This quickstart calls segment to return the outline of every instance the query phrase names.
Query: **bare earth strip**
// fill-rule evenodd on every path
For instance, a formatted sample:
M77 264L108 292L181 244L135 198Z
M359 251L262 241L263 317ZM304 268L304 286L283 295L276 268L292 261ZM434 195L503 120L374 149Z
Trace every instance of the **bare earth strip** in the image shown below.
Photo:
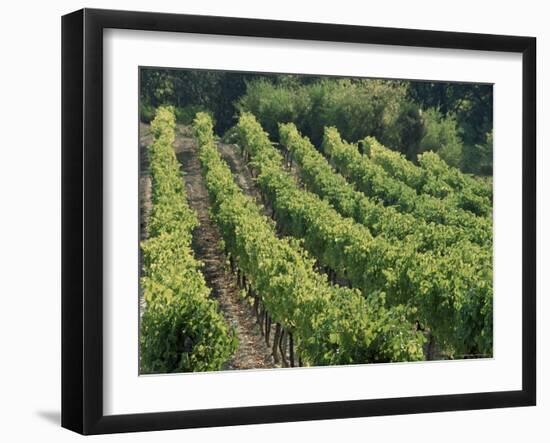
M152 207L151 198L152 186L149 168L148 151L148 146L153 142L153 137L150 131L150 125L145 124L140 122L139 127L139 196L140 233L139 242L145 240L147 236L147 231L146 229ZM140 318L146 305L145 304L142 291L140 286L139 296ZM139 276L142 277L143 263L143 258L141 249L138 244L139 252Z
M225 369L238 369L271 368L275 367L270 350L266 344L255 316L252 306L240 294L234 276L226 270L226 258L220 245L221 236L215 223L210 217L208 195L201 172L196 143L192 138L187 136L182 127L178 127L175 146L176 155L182 166L189 205L197 212L200 225L194 230L192 246L196 257L204 263L202 270L208 285L212 290L211 296L218 301L220 308L223 312L226 319L236 330L239 345L237 350Z

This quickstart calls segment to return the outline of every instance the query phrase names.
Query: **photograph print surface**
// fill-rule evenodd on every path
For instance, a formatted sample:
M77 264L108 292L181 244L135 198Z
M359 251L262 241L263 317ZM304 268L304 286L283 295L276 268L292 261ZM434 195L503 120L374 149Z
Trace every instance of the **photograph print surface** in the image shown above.
M424 81L143 67L139 68L140 232L139 350L141 374L150 374L489 358L493 356L493 88L492 84Z

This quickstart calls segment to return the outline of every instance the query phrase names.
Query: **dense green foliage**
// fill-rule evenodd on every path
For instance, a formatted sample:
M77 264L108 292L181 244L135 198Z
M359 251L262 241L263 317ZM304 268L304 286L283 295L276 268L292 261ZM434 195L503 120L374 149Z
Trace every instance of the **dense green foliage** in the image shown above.
M247 93L236 103L239 110L253 113L269 133L276 135L279 123L293 122L316 143L321 143L324 126L331 125L337 126L347 138L355 140L370 135L381 137L393 146L408 145L411 141L421 138L422 126L418 109L414 112L402 105L406 100L407 89L405 82L361 79L326 79L313 83L291 87L274 83L263 79L248 83Z
M492 202L493 194L492 183L487 183L462 173L461 171L448 165L435 152L426 152L418 156L418 162L422 169L422 173L426 176L425 184L434 183L446 192L453 191L456 193L463 193L467 196L476 195ZM435 196L434 190L428 190Z
M163 104L174 106L178 123L191 124L196 112L208 110L215 118L217 130L222 133L233 124L233 116L235 112L233 103L246 92L246 81L257 77L253 74L231 73L232 72L174 69L157 69L141 68L140 73L140 98L141 110L145 111ZM146 122L151 113L141 112L141 119Z
M377 200L373 199L358 191L341 175L334 171L326 159L312 144L307 137L302 137L294 124L281 124L279 131L281 144L291 153L292 157L299 165L298 173L303 184L311 191L328 201L343 217L350 217L369 228L372 234L376 236L380 235L394 242L404 242L419 252L432 250L440 254L449 253L454 248L478 249L482 247L469 242L468 233L457 227L427 222L408 213L402 213L390 206L385 206ZM424 178L418 171L418 167L405 160L405 164L397 163L405 168L403 172L420 186ZM371 156L378 148L370 149L371 142L368 146ZM477 256L484 260L484 255L480 251ZM391 151L391 156L400 154Z
M482 139L470 133L480 130L466 114L462 114L461 126L452 110L443 113L438 107L425 108L411 97L411 91L417 82L364 79L343 79L331 78L305 84L277 84L269 79L261 79L248 83L246 95L240 98L236 105L239 110L253 113L270 134L276 135L278 122L292 122L316 144L321 144L324 126L335 126L347 140L358 140L368 136L372 136L415 161L418 153L430 150L437 152L450 164L471 172L492 174L492 152L477 144L485 142L485 132ZM492 89L486 86L484 102L491 99ZM488 121L492 124L492 114L484 115L483 129ZM472 85L460 85L466 95ZM474 145L465 146L464 138ZM486 105L487 111L492 110L492 106ZM483 167L475 161L482 161ZM487 152L481 155L484 148ZM478 112L484 108L476 108Z
M436 154L430 151L420 155L420 163L425 167L419 167L408 160L401 154L385 147L373 137L367 137L363 142L364 148L370 159L381 167L391 176L403 182L420 194L426 194L447 200L449 204L481 216L492 216L491 188L450 166Z
M353 287L360 288L368 300L373 294L384 289L389 305L404 303L417 309L414 317L430 327L437 341L449 355L477 352L492 354L492 272L490 267L479 268L468 264L474 262L480 248L455 248L454 253L443 256L433 252L418 253L412 245L390 243L382 236L374 237L366 227L341 216L329 203L310 193L299 188L293 177L282 169L282 156L271 144L269 138L253 116L245 113L240 117L237 129L240 144L250 155L253 167L258 171L258 183L264 194L272 204L278 223L286 232L303 239L304 245L320 262L351 282ZM490 264L490 255L486 259Z
M173 109L160 106L151 125L154 141L149 147L149 153L152 182L152 211L148 227L148 239L142 242L143 260L143 276L141 283L146 304L140 323L140 361L141 373L161 373L218 370L236 348L236 341L217 308L217 303L207 297L210 291L199 269L201 264L195 260L190 246L192 230L198 223L195 213L187 205L183 183L178 162L173 151L175 120Z
M357 189L369 196L378 199L387 206L395 206L400 212L409 213L425 221L459 227L464 230L470 240L483 246L492 244L492 219L488 217L478 217L473 213L458 207L456 203L451 200L440 199L427 194L418 194L415 189L398 179L391 176L383 167L376 163L367 155L362 155L357 146L343 141L335 127L325 128L325 134L322 146L323 153L328 156L337 170L355 185Z
M409 97L423 109L437 109L440 116L449 117L456 121L457 128L463 145L461 166L462 170L472 173L486 175L492 175L493 156L492 151L493 107L493 94L492 85L483 84L448 82L410 82L408 90Z
M296 241L277 237L273 224L250 197L244 195L234 181L229 167L221 158L214 144L211 119L205 113L198 113L194 125L195 136L199 146L201 164L211 202L213 216L221 232L226 248L273 319L294 336L297 352L305 365L320 365L419 360L423 358L422 347L423 338L406 319L409 313L404 307L398 306L388 309L384 307L384 293L378 292L365 300L357 290L329 285L325 276L314 272L314 261L302 249ZM255 135L251 133L249 139L253 139Z
M385 145L406 155L409 160L416 161L417 154L429 150L436 152L450 164L470 173L492 175L492 86L479 84L325 77L305 75L270 74L174 69L141 68L140 73L140 114L143 121L149 121L153 116L152 110L163 103L175 106L178 122L188 124L193 111L208 110L214 118L217 133L223 133L235 123L236 110L253 112L270 134L277 136L277 123L292 122L317 145L322 141L324 126L336 126L346 140L358 140L372 135Z
M459 167L463 164L463 144L454 115L450 115L445 118L437 109L431 108L424 112L422 118L424 125L424 132L419 144L421 148L415 151L430 151L437 152L448 164ZM408 152L410 157L413 158L415 153Z

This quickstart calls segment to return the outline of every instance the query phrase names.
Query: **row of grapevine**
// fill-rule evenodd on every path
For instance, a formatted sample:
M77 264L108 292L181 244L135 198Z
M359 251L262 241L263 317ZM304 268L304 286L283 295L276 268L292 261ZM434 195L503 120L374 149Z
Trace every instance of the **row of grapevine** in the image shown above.
M425 194L419 194L412 188L403 182L390 176L382 167L374 162L367 156L361 154L356 146L342 140L337 129L333 127L326 127L324 135L322 149L336 169L356 186L358 190L373 198L377 198L387 206L394 206L401 212L409 213L428 222L456 226L463 229L471 240L481 245L492 245L492 218L484 217L479 217L468 211L458 208L447 201Z
M420 252L432 250L445 255L449 247L464 248L481 248L468 240L468 232L454 226L448 226L441 224L429 223L408 213L403 213L370 198L358 191L341 175L332 168L326 159L313 145L307 137L302 137L293 123L279 125L280 144L285 147L299 166L299 175L302 182L308 189L328 201L341 214L345 217L350 217L369 228L372 234L376 236L381 235L392 241L399 241L414 245L415 249Z
M483 184L468 176L457 169L449 167L438 155L432 152L421 154L419 158L420 164L428 167L417 166L407 159L400 153L387 148L381 144L373 137L367 137L358 144L361 150L376 164L380 165L390 176L399 180L416 190L418 194L426 194L447 200L449 205L469 211L479 216L492 216L492 202L485 193L486 189Z
M236 340L218 309L216 302L208 298L210 291L199 268L200 264L194 257L190 246L193 228L198 224L197 216L188 206L179 165L173 149L175 124L175 117L170 107L159 107L151 126L154 140L149 147L149 154L152 183L152 211L148 227L148 238L141 245L144 260L141 284L146 304L140 323L140 363L141 373L162 373L219 370L236 348Z
M404 307L384 308L384 294L374 294L368 300L362 297L359 291L343 287L329 285L326 276L314 271L314 262L295 240L277 237L273 222L261 213L261 209L252 198L245 195L234 181L228 165L222 160L213 140L212 121L206 113L198 113L194 122L195 137L199 146L199 153L202 169L211 203L212 215L221 232L226 250L237 267L246 277L249 293L259 301L274 321L292 336L296 351L304 365L324 365L395 361L421 360L423 356L422 345L424 338L407 320L407 312Z
M432 176L439 181L444 182L454 190L459 191L466 189L471 190L474 194L489 199L491 202L493 198L493 191L492 182L487 183L463 173L459 169L449 165L436 153L429 151L418 156L418 160L420 167L424 169L428 175Z
M452 255L442 256L431 251L419 254L411 244L390 243L382 236L373 237L366 227L340 215L330 204L316 195L301 189L291 175L282 169L282 155L272 146L267 134L262 129L252 114L241 114L236 130L240 144L250 155L252 167L258 171L257 182L267 199L271 202L279 224L291 235L302 238L305 246L320 262L351 282L352 286L362 290L366 298L375 291L384 291L389 305L405 303L417 309L415 317L430 328L437 342L449 355L475 352L487 354L492 353L492 279L490 267L480 268L472 265L480 249L457 248Z

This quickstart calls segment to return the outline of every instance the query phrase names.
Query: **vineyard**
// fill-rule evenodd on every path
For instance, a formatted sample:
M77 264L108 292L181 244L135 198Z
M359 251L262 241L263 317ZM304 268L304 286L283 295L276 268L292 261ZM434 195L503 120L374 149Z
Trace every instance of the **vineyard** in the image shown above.
M163 373L248 368L341 365L493 356L492 185L449 165L436 152L423 152L414 162L369 136L353 142L345 141L336 126L325 126L316 145L301 130L299 122L282 121L268 134L254 114L241 110L234 125L226 131L222 142L216 135L211 114L198 111L188 125L176 124L176 112L172 106L158 106L150 125L152 139L146 150L150 179L150 215L144 224L141 279L140 373ZM200 190L204 198L193 197Z

